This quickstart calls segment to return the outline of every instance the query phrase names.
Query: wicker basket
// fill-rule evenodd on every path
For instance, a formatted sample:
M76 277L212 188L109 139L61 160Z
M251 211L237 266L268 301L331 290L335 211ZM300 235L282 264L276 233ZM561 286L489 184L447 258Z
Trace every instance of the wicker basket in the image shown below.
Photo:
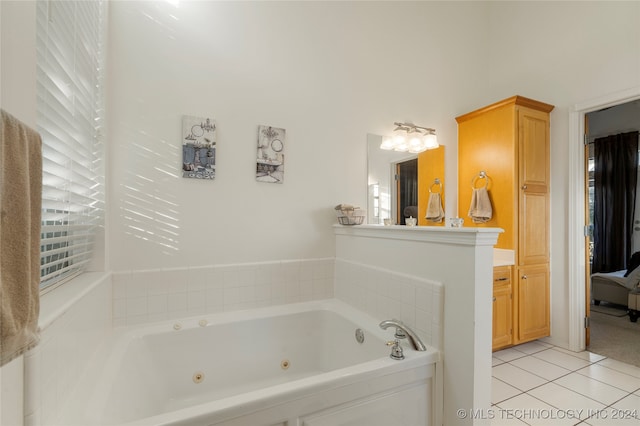
M344 225L359 225L363 223L365 218L366 214L365 210L359 209L354 209L352 210L336 210L337 219L339 224Z

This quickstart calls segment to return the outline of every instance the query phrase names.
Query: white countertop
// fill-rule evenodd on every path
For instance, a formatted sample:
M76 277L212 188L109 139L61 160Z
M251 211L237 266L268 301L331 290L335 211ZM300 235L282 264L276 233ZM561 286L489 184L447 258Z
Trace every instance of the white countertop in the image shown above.
M494 248L493 266L507 266L515 264L515 254L514 250L502 249Z
M363 224L365 225L347 226L338 224L334 224L334 233L338 236L346 236L369 237L410 241L427 242L446 243L479 246L496 246L498 234L503 232L502 228L476 227L469 227L453 228L438 226L416 226L394 225L388 226Z

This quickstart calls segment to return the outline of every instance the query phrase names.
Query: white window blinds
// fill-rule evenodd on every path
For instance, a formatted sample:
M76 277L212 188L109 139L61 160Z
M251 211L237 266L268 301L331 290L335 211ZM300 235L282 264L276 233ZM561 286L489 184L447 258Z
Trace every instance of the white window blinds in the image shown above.
M103 95L103 59L106 5L104 1L53 1L37 0L37 126L43 140L43 187L41 253L41 289L60 282L83 271L91 260L95 232L102 224L104 196L104 175L102 159Z

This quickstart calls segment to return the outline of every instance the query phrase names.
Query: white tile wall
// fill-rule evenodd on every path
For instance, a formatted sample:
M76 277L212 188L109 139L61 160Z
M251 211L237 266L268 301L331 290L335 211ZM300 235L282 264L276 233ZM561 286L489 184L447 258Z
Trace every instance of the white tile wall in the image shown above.
M23 426L24 388L24 357L20 356L0 368L0 425Z
M25 392L24 405L25 425L37 425L56 424L60 412L69 404L73 403L70 396L77 381L82 375L89 371L91 358L111 329L112 317L111 295L112 289L109 274L102 274L97 282L92 283L92 288L76 301L63 310L42 327L40 343L25 355Z
M444 300L444 286L440 283L372 266L340 260L336 260L335 285L335 297L381 320L394 318L399 319L417 332L426 344L442 349L443 312Z
M113 325L120 326L211 313L314 300L333 297L334 269L335 260L331 258L297 260L156 270L139 270L113 273Z

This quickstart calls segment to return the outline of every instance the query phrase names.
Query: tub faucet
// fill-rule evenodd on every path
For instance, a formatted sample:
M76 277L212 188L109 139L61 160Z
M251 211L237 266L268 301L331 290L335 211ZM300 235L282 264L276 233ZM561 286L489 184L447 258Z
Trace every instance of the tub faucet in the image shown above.
M413 348L418 351L426 351L426 346L421 340L415 332L409 328L409 327L399 320L392 319L383 321L379 325L382 329L386 329L391 326L396 327L395 337L400 339L408 337L409 341L410 341Z

